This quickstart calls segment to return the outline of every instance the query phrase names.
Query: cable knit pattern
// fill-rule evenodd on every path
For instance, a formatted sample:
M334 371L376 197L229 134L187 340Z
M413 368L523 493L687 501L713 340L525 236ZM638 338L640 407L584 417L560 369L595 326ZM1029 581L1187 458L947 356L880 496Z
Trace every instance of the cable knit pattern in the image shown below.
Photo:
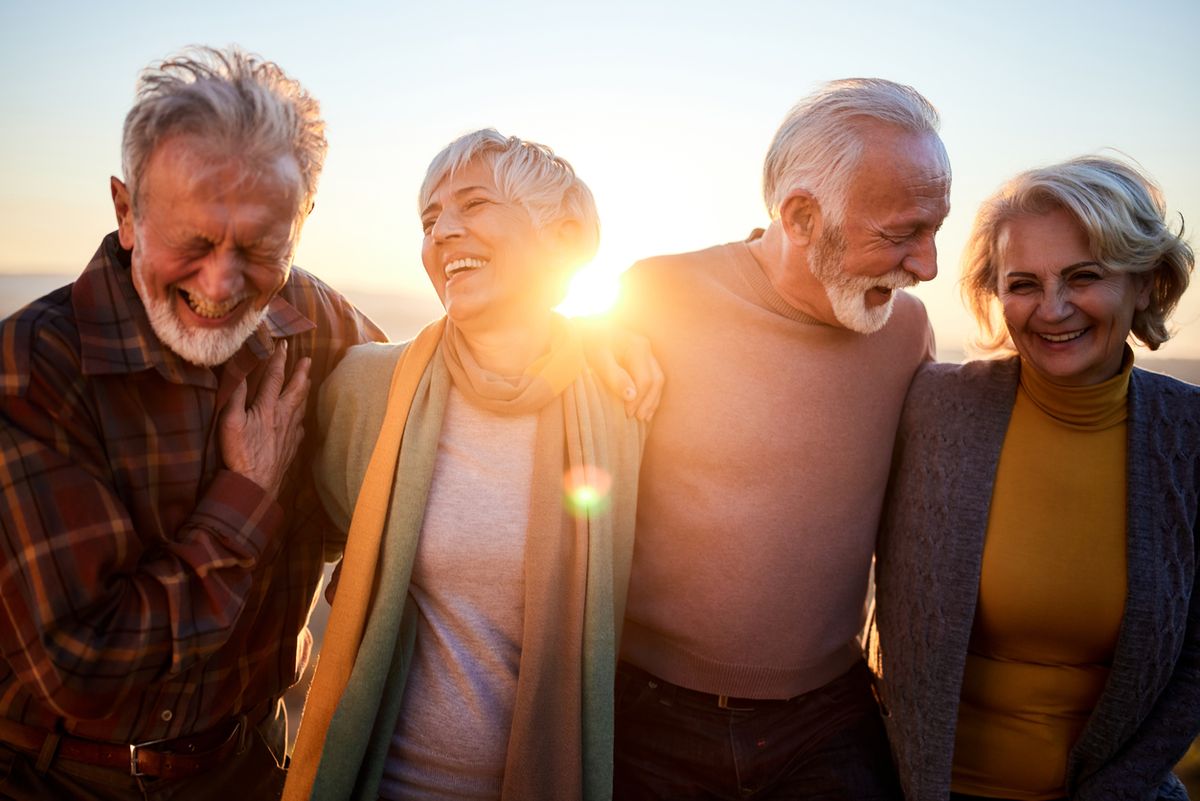
M868 637L869 658L876 675L898 770L909 801L944 801L948 798L958 701L975 610L991 491L1017 388L1020 366L1015 358L958 365L928 365L913 380L899 430L890 489L877 551L877 606ZM1129 591L1112 668L1106 687L1068 761L1068 793L1078 801L1186 800L1185 788L1169 771L1200 731L1200 600L1195 592L1200 508L1200 388L1135 368L1129 388L1128 543Z

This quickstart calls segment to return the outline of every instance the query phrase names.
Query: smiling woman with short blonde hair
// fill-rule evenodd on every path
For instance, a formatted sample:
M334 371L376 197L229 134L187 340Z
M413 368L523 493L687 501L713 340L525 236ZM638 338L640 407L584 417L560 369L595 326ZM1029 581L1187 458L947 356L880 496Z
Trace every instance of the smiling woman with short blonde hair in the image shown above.
M644 429L596 381L587 366L576 326L554 313L572 271L595 252L598 227L592 195L567 163L548 148L488 129L459 138L434 159L420 194L423 265L447 312L410 343L353 349L324 387L319 405L323 444L315 469L326 510L349 534L324 650L304 714L285 798L444 799L609 799L612 785L612 685L631 554L637 479Z

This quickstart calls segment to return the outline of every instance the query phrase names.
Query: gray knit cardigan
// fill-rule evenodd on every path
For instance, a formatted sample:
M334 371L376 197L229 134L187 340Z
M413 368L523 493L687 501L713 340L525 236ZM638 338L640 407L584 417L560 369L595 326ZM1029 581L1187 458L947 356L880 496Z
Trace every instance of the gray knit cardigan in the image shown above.
M975 612L983 548L993 484L1018 385L1019 362L1011 359L925 366L913 380L900 424L890 487L877 552L877 596L866 642L899 774L908 801L943 801L948 798L961 681ZM1200 388L1134 368L1128 394L1128 594L1109 679L1068 761L1067 786L1070 799L1188 799L1185 789L1170 771L1200 731L1200 595L1196 589L1200 463Z

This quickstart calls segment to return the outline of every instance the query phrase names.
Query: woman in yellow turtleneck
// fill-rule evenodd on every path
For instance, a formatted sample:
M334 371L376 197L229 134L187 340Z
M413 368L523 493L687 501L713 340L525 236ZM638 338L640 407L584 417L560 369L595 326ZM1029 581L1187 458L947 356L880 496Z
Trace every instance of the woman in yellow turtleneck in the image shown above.
M1015 347L1017 358L927 367L913 380L901 425L890 493L878 549L876 617L869 642L899 772L908 799L1186 799L1186 792L1169 771L1200 731L1200 594L1195 593L1200 507L1200 388L1134 368L1129 336L1154 350L1167 339L1166 321L1187 286L1194 261L1190 247L1167 228L1161 194L1147 178L1121 162L1094 156L1020 174L983 205L968 244L963 283L969 303L994 345Z

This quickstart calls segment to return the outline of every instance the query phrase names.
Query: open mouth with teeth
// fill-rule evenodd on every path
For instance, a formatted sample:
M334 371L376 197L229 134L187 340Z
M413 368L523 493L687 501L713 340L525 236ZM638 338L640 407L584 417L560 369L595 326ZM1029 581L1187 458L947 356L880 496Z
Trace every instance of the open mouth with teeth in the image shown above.
M1085 328L1080 330L1059 334L1040 333L1037 335L1045 341L1052 343L1063 343L1072 341L1084 335L1089 330Z
M239 295L222 302L215 302L181 288L177 290L179 296L193 313L202 318L216 320L229 316L246 299L247 295Z
M474 258L460 258L450 262L445 266L444 272L448 279L458 274L482 268L488 263L482 259Z

